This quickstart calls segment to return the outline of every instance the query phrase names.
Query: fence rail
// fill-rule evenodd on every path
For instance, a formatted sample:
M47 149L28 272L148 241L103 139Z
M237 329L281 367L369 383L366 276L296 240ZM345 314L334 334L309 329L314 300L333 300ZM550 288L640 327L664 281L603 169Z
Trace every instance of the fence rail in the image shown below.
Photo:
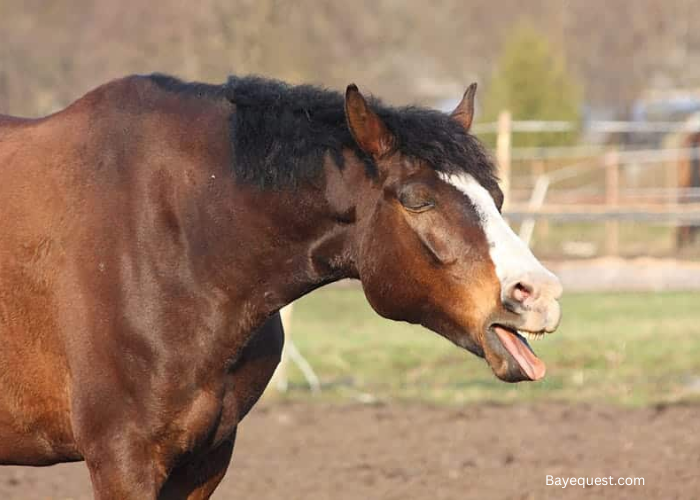
M690 122L645 122L623 121L595 121L581 124L565 121L511 121L510 126L511 132L518 133L540 133L559 132L563 133L577 131L603 133L671 133L684 132L688 133L700 131L700 123ZM473 133L484 134L498 133L500 127L498 122L475 124L472 128Z
M504 212L504 216L515 222L520 222L529 219L543 219L555 221L569 222L632 221L655 223L671 223L687 225L700 225L700 203L664 206L660 205L643 205L612 207L604 205L586 204L564 205L555 205L549 204L533 210L527 206L514 205Z
M548 221L571 222L600 222L605 228L604 248L607 255L620 255L620 223L626 221L679 227L674 245L677 250L691 241L695 232L683 228L700 227L700 204L695 177L688 179L688 169L700 156L700 147L684 147L682 143L666 148L634 148L599 144L568 147L530 148L512 148L513 136L518 133L537 133L581 131L603 133L669 133L688 134L700 131L700 119L693 119L682 122L641 122L599 121L582 124L559 121L514 121L509 110L500 113L498 122L474 125L474 133L497 133L495 155L498 163L501 186L505 196L504 214L513 222L521 222L520 231L522 239L529 244L537 225L542 227L540 235L548 234ZM529 200L523 200L523 185L527 185ZM651 185L641 186L644 176L652 181ZM517 175L513 177L513 162L517 162ZM522 172L529 161L529 172ZM531 179L524 183L523 178Z

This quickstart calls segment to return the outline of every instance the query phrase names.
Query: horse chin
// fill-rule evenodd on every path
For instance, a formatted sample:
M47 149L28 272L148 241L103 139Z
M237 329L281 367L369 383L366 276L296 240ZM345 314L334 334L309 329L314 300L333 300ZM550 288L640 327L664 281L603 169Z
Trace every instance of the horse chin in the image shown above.
M481 358L485 358L485 352L483 346L479 343L474 340L470 337L460 337L459 341L455 342L457 345L468 351L474 355Z

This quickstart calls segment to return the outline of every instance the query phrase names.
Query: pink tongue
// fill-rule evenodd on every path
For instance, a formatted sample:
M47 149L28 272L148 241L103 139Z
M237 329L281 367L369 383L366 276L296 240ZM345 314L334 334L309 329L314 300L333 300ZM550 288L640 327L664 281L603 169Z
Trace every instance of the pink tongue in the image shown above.
M536 357L530 349L515 335L503 327L497 326L493 327L503 345L514 358L525 373L533 381L542 379L546 372L546 366L543 361Z

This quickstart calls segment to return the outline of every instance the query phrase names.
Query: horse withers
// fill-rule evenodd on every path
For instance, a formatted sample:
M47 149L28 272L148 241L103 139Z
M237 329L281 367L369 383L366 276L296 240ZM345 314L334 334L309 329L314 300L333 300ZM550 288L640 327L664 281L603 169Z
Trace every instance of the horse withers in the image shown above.
M470 131L475 86L471 86L452 115L419 108L390 108L349 86L345 95L258 78L232 78L224 85L189 84L164 75L131 76L99 87L62 111L40 120L0 118L0 464L42 465L85 459L97 499L208 498L224 475L232 453L237 426L261 394L279 359L283 341L278 309L322 285L344 278L359 279L369 303L381 316L423 325L485 359L497 377L508 382L542 379L546 368L519 332L554 332L560 318L560 283L511 231L499 213L502 200L492 161Z

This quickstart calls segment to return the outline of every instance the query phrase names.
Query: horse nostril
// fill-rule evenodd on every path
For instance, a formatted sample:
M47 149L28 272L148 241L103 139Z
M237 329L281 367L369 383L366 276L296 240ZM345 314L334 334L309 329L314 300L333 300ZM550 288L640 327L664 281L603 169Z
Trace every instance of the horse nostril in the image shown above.
M561 282L549 272L547 275L541 275L523 274L517 280L513 280L505 289L503 297L504 302L509 302L513 304L519 304L523 305L537 301L543 296L549 301L551 299L556 301L560 298L562 290Z
M510 295L512 299L519 303L524 303L532 294L532 287L521 282L517 282L512 288Z

